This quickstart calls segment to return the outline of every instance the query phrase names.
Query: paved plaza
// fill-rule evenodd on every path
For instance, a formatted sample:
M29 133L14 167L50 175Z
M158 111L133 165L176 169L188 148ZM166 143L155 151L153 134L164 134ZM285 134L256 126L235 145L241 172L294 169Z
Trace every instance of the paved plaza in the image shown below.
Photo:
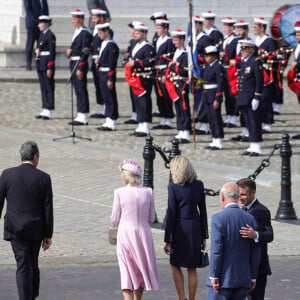
M143 165L143 149L146 139L129 136L128 133L134 130L135 125L125 125L124 122L130 115L129 89L121 70L117 87L120 117L117 121L117 132L101 132L95 129L104 122L100 119L89 119L89 126L75 127L76 136L91 138L92 141L77 138L74 145L70 137L71 129L68 123L71 113L70 85L64 84L69 75L68 70L58 70L56 74L56 108L51 121L36 120L34 116L40 112L40 92L35 72L26 72L21 69L1 69L0 77L0 170L20 163L18 151L21 143L29 139L38 142L41 154L39 168L49 173L52 178L54 197L55 226L52 246L49 251L41 254L42 269L49 270L50 275L45 274L42 280L49 280L51 296L40 298L46 300L55 299L56 287L55 281L64 286L64 279L60 274L68 274L68 270L74 270L74 283L80 283L78 271L74 265L87 266L77 269L88 273L103 270L104 275L114 274L113 291L109 298L110 286L103 283L103 290L107 287L106 296L88 297L77 298L72 292L62 299L120 299L119 278L116 262L115 246L109 245L107 241L107 231L109 226L114 190L122 185L118 168L119 161L125 158L132 158ZM182 151L192 162L205 187L217 190L226 182L249 176L260 164L263 158L269 154L275 144L281 144L282 133L295 134L300 131L300 107L296 97L285 85L285 101L281 115L276 116L272 134L264 135L263 157L240 157L239 152L248 148L248 143L233 143L230 138L241 132L239 128L225 129L224 151L211 151L203 149L210 141L210 136L196 136L196 142L179 146ZM257 178L257 196L271 211L275 239L269 246L270 259L276 259L278 267L280 273L281 260L277 257L285 257L296 273L300 266L300 252L299 221L274 221L281 195L281 158L278 149L271 159L271 164ZM159 222L163 221L167 205L167 190L169 171L165 167L162 159L157 152L154 164L154 191L156 210ZM4 281L0 280L0 300L15 300L14 292L3 297L4 285L14 285L13 272L14 260L9 243L2 240L3 219L0 219L0 278L7 269L9 274ZM292 200L296 214L300 219L300 140L291 140L293 154L291 158L292 190ZM155 224L152 231L161 274L165 283L167 275L170 283L162 288L171 287L172 279L167 270L167 259L163 251L163 231L160 224ZM163 148L171 146L170 140L176 133L176 129L150 131L155 143ZM220 210L218 197L206 197L209 220L212 214ZM95 112L96 106L93 84L90 79L89 86L91 113ZM276 298L276 294L271 299L300 299L299 293L297 298ZM159 118L153 118L153 125L158 124ZM59 137L68 137L54 142L53 140ZM299 280L294 287L299 292ZM71 286L72 279L68 278L69 282L66 286ZM161 294L160 299L170 299L165 297ZM145 299L159 299L152 296ZM278 289L281 285L274 282Z

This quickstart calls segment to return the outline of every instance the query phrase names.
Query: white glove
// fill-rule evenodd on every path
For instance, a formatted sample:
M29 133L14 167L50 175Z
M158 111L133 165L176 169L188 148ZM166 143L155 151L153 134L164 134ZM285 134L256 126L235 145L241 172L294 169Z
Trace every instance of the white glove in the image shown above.
M256 111L259 105L259 100L255 99L253 99L251 103L252 109L254 111Z

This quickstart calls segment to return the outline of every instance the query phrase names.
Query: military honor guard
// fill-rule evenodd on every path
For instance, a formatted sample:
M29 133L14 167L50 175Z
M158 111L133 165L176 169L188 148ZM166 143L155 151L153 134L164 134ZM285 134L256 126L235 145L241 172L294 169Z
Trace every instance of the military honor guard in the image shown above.
M130 68L136 76L140 78L141 86L145 91L141 94L137 95L135 94L133 95L136 109L138 126L135 130L131 135L139 137L147 136L150 132L149 123L153 122L152 121L152 102L151 98L152 84L152 67L155 54L155 51L151 45L147 40L148 27L142 23L134 24L135 31L134 36L136 43L130 54L131 60L127 62L125 67Z
M204 69L203 78L203 99L206 105L206 109L212 137L212 141L206 149L215 150L223 150L223 140L224 136L223 123L221 113L221 106L223 98L224 85L225 81L225 70L221 63L219 63L218 56L218 49L214 46L209 46L205 48L205 58L206 64Z
M217 48L219 51L222 47L223 43L223 35L221 31L214 25L215 21L216 14L211 11L208 11L201 14L204 19L204 28L206 33L213 39L214 43L214 44Z
M96 101L98 108L96 112L96 113L90 115L90 118L105 118L104 111L105 113L105 106L104 101L101 94L100 87L100 82L98 76L98 69L96 65L95 60L99 57L99 53L101 45L102 40L100 39L98 35L98 31L96 27L96 25L104 21L106 17L107 12L101 8L91 9L91 20L93 24L94 29L93 30L93 38L91 54L92 58L92 63L91 68L93 75L93 79L95 87L96 97Z
M70 69L72 73L72 81L75 91L77 99L77 117L68 124L75 125L88 125L89 101L89 97L87 87L88 60L92 40L92 36L88 29L84 24L84 20L85 12L84 12L79 9L70 13L72 16L72 23L75 28L75 31L72 38L72 43L70 48L66 50L66 54L70 61Z
M229 128L237 126L236 116L235 99L235 95L232 94L229 78L230 80L233 76L234 83L231 84L236 84L235 78L236 78L235 74L232 74L229 65L230 60L236 58L236 50L238 42L237 36L234 32L234 25L236 22L236 20L230 17L226 17L228 18L222 19L224 36L223 48L220 53L220 57L227 71L225 84L224 89L225 102L226 118L224 122L224 126Z
M272 59L271 61L268 57L271 53L276 51L279 47L275 39L266 34L266 31L268 23L265 19L261 17L262 18L254 18L253 31L256 36L255 43L258 49L258 55L265 54L263 61L264 73L264 78L263 103L263 108L262 125L263 133L268 133L272 132L272 124L274 123L273 112L273 101L276 97L276 80L278 64Z
M172 119L174 118L173 105L172 101L169 96L164 83L162 83L161 78L164 76L169 63L172 59L175 51L175 47L172 42L172 39L168 31L169 27L170 21L163 18L156 20L156 31L158 38L156 44L156 56L154 69L155 81L157 97L157 102L160 114L161 120L159 124L153 127L153 129L172 129Z
M262 102L263 100L262 95L264 82L263 69L260 61L256 60L255 51L255 43L250 40L240 40L239 43L241 48L242 60L240 66L239 76L238 78L237 105L243 116L249 133L250 146L247 150L240 153L242 155L253 156L257 156L261 155L262 130L261 126L262 120L261 114L262 114Z
M50 17L46 15L39 16L39 21L38 25L40 32L36 50L35 49L36 57L36 67L39 80L40 84L42 99L42 110L40 114L36 116L37 119L48 120L52 119L52 112L55 107L55 84L54 77L55 69L56 47L56 38L50 27L52 21Z
M115 41L111 38L110 23L105 23L103 22L95 26L97 27L99 37L102 41L101 46L99 52L99 59L96 59L96 63L98 70L99 74L98 76L100 84L100 88L101 94L105 104L105 115L106 119L104 124L100 127L96 129L106 131L112 131L116 130L116 121L119 116L118 110L118 106L116 88L116 71L119 53L119 49Z
M128 24L130 36L132 37L128 43L127 47L126 52L124 55L124 62L126 63L130 60L131 60L130 54L136 43L135 39L134 38L134 24L139 24L142 22L138 21L133 21ZM124 121L124 124L137 124L137 115L134 100L133 91L130 85L129 87L131 104L131 107L132 113L129 119Z
M205 64L205 48L209 46L214 45L214 43L213 39L206 34L203 30L203 26L204 18L203 18L198 15L196 15L193 19L195 23L196 37L196 48L198 59L198 63L201 69ZM204 110L199 109L198 115L196 116L195 121L196 119L195 128L195 132L202 135L204 134L208 134L209 130L209 125L205 108L204 109ZM202 94L203 93L198 93L196 92L194 96L195 98L195 103L200 103L202 99L197 99L197 97L201 98Z
M173 99L176 112L176 121L178 133L175 137L181 143L189 143L190 141L191 121L191 117L188 93L189 95L188 60L188 56L187 52L185 48L185 42L186 32L179 29L171 33L173 43L176 48L172 61L169 66L170 77L173 82L174 83L177 97Z

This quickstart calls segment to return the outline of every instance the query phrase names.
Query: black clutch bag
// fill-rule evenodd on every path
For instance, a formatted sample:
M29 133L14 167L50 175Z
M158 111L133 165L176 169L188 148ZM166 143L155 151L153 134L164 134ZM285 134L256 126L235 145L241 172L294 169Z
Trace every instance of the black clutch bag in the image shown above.
M203 268L209 265L209 261L208 252L204 250L201 250L201 259L200 268Z

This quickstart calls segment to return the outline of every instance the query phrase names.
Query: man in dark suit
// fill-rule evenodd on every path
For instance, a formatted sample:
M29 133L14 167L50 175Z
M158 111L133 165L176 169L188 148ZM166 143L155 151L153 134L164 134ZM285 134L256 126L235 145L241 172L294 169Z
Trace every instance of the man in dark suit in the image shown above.
M250 225L241 228L240 233L243 238L250 238L255 240L261 247L261 255L256 286L254 290L250 292L251 300L263 300L265 293L265 289L267 282L267 275L271 275L271 270L268 257L267 248L267 243L273 242L273 229L271 223L271 218L270 211L256 199L255 195L256 193L256 185L254 181L248 178L242 178L237 183L239 187L239 200L242 208L250 214L254 216L257 222L259 227L256 232Z
M100 9L106 11L105 20L105 22L110 22L111 20L110 12L109 11L106 5L105 0L87 0L87 6L90 13L92 9L102 8ZM92 23L92 19L91 15L89 19L89 23L88 27L92 30L94 30L94 26L96 26Z
M35 41L37 41L39 37L38 20L39 16L44 15L49 15L49 12L47 0L24 0L24 4L26 12L25 22L27 33L27 38L25 50L26 62L26 70L31 70L33 46Z
M207 280L208 290L208 295L210 300L226 299L237 300L245 299L248 289L253 290L255 286L260 256L260 250L258 244L250 239L243 239L239 233L240 228L248 224L257 231L258 227L254 217L239 208L238 203L239 194L237 184L230 182L222 186L220 193L220 200L223 211L212 216L211 223L211 240L210 261L209 276Z
M45 252L50 246L53 230L53 201L51 179L49 175L41 171L36 168L39 161L39 152L37 144L34 142L28 141L21 145L20 153L22 163L20 166L4 170L0 178L0 219L4 203L5 198L7 202L7 206L4 224L4 240L10 241L17 263L16 281L20 300L29 300L36 299L39 294L39 286L40 278L39 273L38 258L41 245Z

